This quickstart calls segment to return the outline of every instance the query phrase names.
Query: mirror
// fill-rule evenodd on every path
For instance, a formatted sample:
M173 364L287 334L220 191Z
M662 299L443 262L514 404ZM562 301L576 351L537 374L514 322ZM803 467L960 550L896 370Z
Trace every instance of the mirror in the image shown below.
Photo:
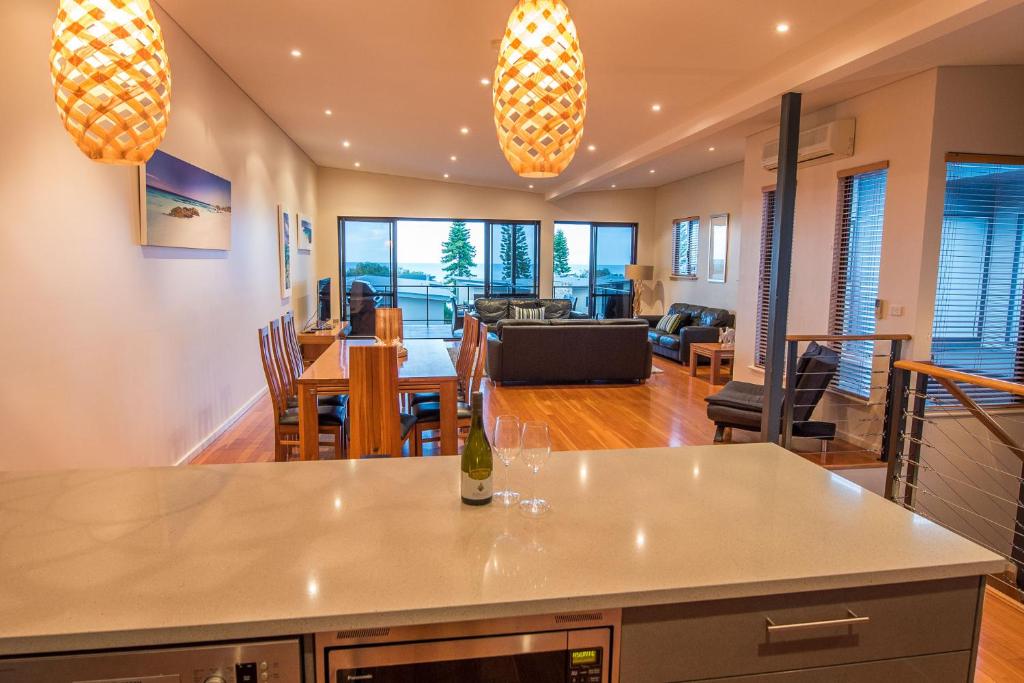
M710 243L709 252L708 282L722 283L726 282L727 259L728 253L728 238L729 214L717 214L711 216L710 223L709 237Z

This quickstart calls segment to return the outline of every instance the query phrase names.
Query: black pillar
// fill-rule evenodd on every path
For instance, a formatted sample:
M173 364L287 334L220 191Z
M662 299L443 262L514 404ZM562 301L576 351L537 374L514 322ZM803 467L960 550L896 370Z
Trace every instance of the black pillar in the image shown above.
M769 286L769 306L767 332L767 353L765 368L764 408L762 414L761 441L779 443L783 394L782 383L783 379L790 282L798 152L800 125L801 94L790 92L782 97L774 227L773 233L771 275Z

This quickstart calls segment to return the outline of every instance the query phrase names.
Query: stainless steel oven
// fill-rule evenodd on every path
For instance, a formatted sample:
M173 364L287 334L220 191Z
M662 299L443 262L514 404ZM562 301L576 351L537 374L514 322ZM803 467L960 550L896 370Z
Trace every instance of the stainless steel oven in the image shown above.
M598 612L393 628L382 628L322 633L316 635L317 677L319 683L496 683L611 683L617 680L617 643L621 613L617 610Z
M22 658L0 659L0 683L302 683L302 649L298 638L271 641L226 643L211 645L114 651L66 655L48 655Z

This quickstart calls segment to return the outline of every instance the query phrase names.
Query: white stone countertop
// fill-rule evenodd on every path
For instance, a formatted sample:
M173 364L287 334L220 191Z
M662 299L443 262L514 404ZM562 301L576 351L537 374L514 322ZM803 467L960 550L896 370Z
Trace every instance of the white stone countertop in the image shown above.
M1004 570L1004 559L780 448L762 444L744 445L555 453L540 477L540 491L554 506L547 516L533 520L494 504L476 509L460 504L458 459L451 457L381 460L306 462L0 474L0 655L286 635L330 630L717 599L985 574ZM513 468L513 486L529 492L526 469Z

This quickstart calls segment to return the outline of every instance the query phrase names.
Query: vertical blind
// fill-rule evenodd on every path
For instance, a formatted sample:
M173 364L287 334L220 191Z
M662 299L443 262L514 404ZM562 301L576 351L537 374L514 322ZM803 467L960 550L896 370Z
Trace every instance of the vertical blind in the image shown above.
M945 198L932 337L932 361L939 366L1010 381L1024 381L1024 355L1021 348L1022 298L1024 291L1024 272L1022 254L1024 243L1024 158L951 154L947 156ZM991 405L1015 402L1013 397L993 390L967 385L963 389L978 402ZM935 384L928 392L940 403L948 396Z
M765 363L767 354L767 330L769 307L769 284L771 276L773 235L775 222L775 205L776 193L775 189L765 189L762 194L761 240L760 249L760 262L758 279L757 302L757 311L755 329L755 347L754 362L756 367L763 367Z
M836 229L833 256L833 275L829 316L830 335L870 335L876 332L876 303L878 292L887 179L887 164L879 164L864 172L840 172L836 216ZM873 341L837 342L840 360L833 386L841 391L868 399L871 390L874 349Z
M699 234L699 217L691 217L674 221L673 226L673 276L697 279L697 273Z

